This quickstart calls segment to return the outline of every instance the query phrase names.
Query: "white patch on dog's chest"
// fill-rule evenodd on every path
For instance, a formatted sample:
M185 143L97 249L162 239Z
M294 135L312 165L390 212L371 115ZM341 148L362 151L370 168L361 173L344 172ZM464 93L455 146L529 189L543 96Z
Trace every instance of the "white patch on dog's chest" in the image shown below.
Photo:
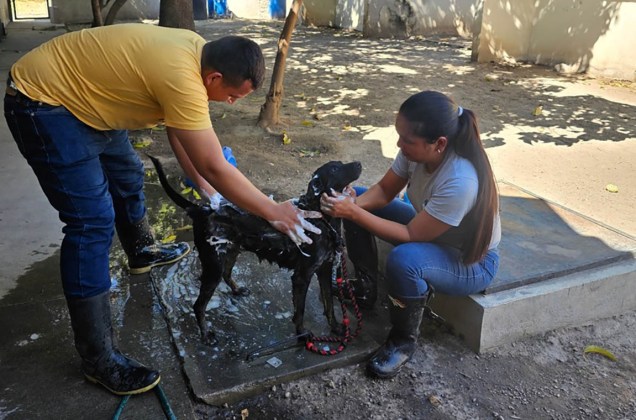
M220 254L224 254L226 251L226 247L220 246L226 244L230 244L232 243L229 239L220 237L212 236L207 239L207 241L211 246L215 247L217 253Z

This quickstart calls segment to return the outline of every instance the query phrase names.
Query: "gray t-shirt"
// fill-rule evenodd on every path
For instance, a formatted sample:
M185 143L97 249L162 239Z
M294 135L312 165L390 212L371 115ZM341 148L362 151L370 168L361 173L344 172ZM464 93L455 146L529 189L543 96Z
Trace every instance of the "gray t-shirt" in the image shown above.
M409 200L417 212L424 210L430 215L452 227L434 241L452 246L459 249L463 249L463 242L469 226L460 223L473 207L476 201L478 190L478 176L471 162L455 154L452 150L448 150L445 158L441 165L432 173L428 173L424 164L407 160L400 150L391 168L398 176L408 179L407 193ZM492 238L488 249L496 249L501 237L500 217L497 211L495 215Z

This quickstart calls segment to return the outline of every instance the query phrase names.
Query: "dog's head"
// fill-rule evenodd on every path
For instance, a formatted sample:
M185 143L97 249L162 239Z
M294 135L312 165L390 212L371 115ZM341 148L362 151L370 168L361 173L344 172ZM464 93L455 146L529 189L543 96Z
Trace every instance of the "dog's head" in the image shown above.
M360 162L356 161L348 163L344 163L340 161L331 161L319 167L315 172L309 184L307 192L304 198L307 200L307 204L316 204L317 209L319 206L319 199L322 193L330 194L332 189L340 193L347 186L359 178L361 173L362 167Z

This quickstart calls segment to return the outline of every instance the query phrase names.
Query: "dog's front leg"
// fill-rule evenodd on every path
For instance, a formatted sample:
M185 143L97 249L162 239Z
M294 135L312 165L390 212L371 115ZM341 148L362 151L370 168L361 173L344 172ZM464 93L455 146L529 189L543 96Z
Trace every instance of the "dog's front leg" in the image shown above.
M296 270L292 276L292 296L294 311L293 317L292 319L296 329L296 334L300 335L311 332L304 327L304 317L307 293L314 271L314 270L304 267Z
M324 314L327 319L331 332L339 336L343 336L345 332L345 327L336 318L334 309L332 289L333 271L333 262L329 260L326 260L316 273L318 278L320 289L320 295L324 310Z
M209 302L222 278L223 265L219 255L209 250L199 251L199 255L202 268L202 272L200 278L201 283L199 294L194 304L193 308L200 332L202 341L208 345L213 346L219 343L214 330L208 326L206 319L206 309Z

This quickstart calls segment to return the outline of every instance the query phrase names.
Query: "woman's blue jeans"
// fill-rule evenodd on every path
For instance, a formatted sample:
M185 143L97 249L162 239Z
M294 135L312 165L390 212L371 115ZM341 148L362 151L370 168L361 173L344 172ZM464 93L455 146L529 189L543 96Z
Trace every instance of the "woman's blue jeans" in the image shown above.
M114 232L115 218L119 222L135 223L141 220L145 214L143 187L143 165L132 147L126 130L98 131L81 122L62 106L52 106L31 100L23 95L12 96L6 95L4 101L4 112L9 128L20 151L30 165L51 205L59 212L60 220L64 223L60 267L64 292L67 297L92 297L110 289L109 252Z
M490 250L481 261L470 265L465 265L462 261L461 252L455 248L430 242L410 242L395 246L387 256L385 274L389 295L407 298L415 298L425 296L430 286L437 292L449 295L464 296L483 291L490 284L497 272L499 264L498 250ZM396 198L383 208L372 211L376 216L403 224L407 224L416 214L415 210L412 205ZM367 188L355 187L357 195L363 194Z

